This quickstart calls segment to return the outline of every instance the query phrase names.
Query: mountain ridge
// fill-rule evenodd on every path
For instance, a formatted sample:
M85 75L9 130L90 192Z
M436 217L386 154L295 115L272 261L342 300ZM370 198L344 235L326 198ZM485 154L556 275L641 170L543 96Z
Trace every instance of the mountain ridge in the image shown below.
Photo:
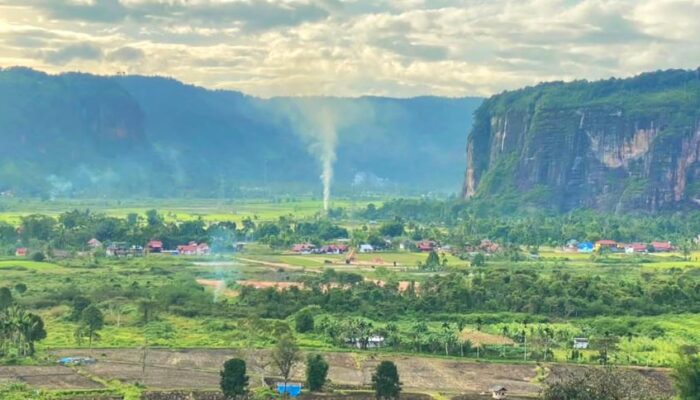
M9 144L0 151L0 191L31 196L204 196L239 196L272 191L298 193L319 192L320 167L308 137L295 125L290 111L304 102L329 103L342 115L348 110L359 110L353 120L340 127L338 135L335 188L340 191L362 190L410 192L457 191L462 174L454 163L463 164L462 150L473 112L481 98L443 98L428 96L404 99L373 96L354 98L259 98L236 91L207 89L168 78L131 75L100 76L83 73L50 74L23 67L0 69L0 136Z
M502 93L485 100L476 112L467 147L467 165L462 195L469 199L499 199L511 203L518 201L521 207L543 207L559 211L586 208L623 212L639 210L649 212L697 206L700 187L700 70L669 70L646 73L630 78L595 81L553 82Z

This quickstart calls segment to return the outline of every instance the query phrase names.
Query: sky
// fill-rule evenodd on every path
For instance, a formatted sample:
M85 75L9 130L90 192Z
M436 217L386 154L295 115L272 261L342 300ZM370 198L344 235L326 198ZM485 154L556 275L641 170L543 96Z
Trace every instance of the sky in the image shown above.
M49 72L80 71L101 74L119 73L167 76L208 88L231 89L262 97L316 95L350 96L371 95L406 97L421 95L456 96L487 96L506 90L553 80L594 79L631 76L647 70L700 67L700 0L483 0L59 0L0 0L0 67L27 66Z

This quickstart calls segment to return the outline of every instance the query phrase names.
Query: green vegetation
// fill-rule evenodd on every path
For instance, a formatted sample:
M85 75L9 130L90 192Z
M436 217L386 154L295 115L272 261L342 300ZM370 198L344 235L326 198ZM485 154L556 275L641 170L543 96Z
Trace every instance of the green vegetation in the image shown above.
M377 366L376 370L372 376L372 386L375 392L376 398L380 400L387 400L398 399L402 384L401 384L398 372L395 364L390 361L383 361Z
M328 373L329 365L322 355L318 354L309 354L306 363L306 386L309 391L316 392L322 390L326 382Z
M241 398L245 398L248 392L248 388L249 378L246 374L246 364L244 360L240 359L230 359L224 363L221 373L221 390L225 397L230 400L235 400Z
M676 389L680 400L695 400L700 399L700 356L696 347L683 347L683 352L673 374Z
M253 348L273 349L275 370L286 382L304 350L317 356L306 357L307 388L323 387L329 364L319 355L327 351L375 352L513 363L550 362L597 365L681 366L689 365L678 349L700 342L700 254L690 235L675 234L682 246L669 253L628 254L604 252L582 254L562 249L570 237L581 232L581 240L595 239L598 231L619 239L635 235L665 239L664 232L692 232L696 215L677 218L642 217L642 223L623 216L600 217L577 213L564 217L545 217L528 233L522 226L532 222L529 217L474 217L456 220L449 202L397 200L334 218L279 216L240 223L170 219L163 212L117 217L95 212L73 211L48 217L36 214L19 219L20 234L3 243L10 250L22 245L46 254L46 261L36 262L9 255L0 257L0 305L11 311L2 320L14 320L15 309L35 316L36 329L15 328L2 343L2 363L39 364L52 362L46 351L59 348L97 348L130 348ZM140 245L153 238L176 244L194 239L214 245L222 227L229 232L212 256L149 254L142 257L109 257L101 250L83 246L107 222L119 239ZM340 239L354 249L374 236L382 241L380 251L356 254L348 263L348 254L293 254L290 249L295 242L333 243ZM573 338L587 338L589 347L573 349ZM235 252L233 244L241 238L251 240ZM433 243L433 251L419 252L417 246ZM546 369L541 368L537 380L546 382ZM677 376L694 377L681 367Z
M272 359L274 364L278 369L286 388L286 386L291 375L292 369L300 360L299 348L291 335L282 335L279 339L272 355Z

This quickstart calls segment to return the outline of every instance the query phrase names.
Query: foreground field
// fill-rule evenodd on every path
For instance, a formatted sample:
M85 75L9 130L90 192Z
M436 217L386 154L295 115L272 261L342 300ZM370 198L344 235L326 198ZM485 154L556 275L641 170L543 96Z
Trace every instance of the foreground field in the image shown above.
M190 347L217 348L240 347L263 348L272 346L276 340L271 330L294 326L293 317L280 320L254 317L263 311L250 310L251 316L211 311L223 306L236 311L237 297L243 287L272 287L280 290L319 276L329 269L358 274L369 282L398 282L400 288L414 280L418 286L427 279L444 273L422 272L410 262L426 257L419 253L389 253L363 254L361 260L372 257L399 261L398 265L374 266L362 262L346 265L339 256L312 255L298 256L253 251L234 256L204 258L156 256L130 260L62 260L55 263L35 262L11 258L0 261L3 286L27 285L28 291L16 297L19 301L32 307L45 321L48 336L36 345L39 351L76 346L75 334L76 322L67 317L71 314L71 302L50 306L61 295L71 300L78 292L94 298L105 312L106 324L94 346L99 348L140 347L144 340L144 327L139 321L136 301L112 302L113 296L119 298L119 287L141 287L146 295L160 294L164 286L176 291L171 296L196 296L199 305L190 312L161 310L157 321L150 324L148 335L152 345L176 348ZM620 338L609 358L615 363L645 366L670 366L675 362L679 346L700 343L700 315L692 313L584 318L531 317L526 314L475 314L462 316L467 319L465 330L479 330L497 337L505 330L511 334L503 340L511 344L517 338L512 334L523 329L522 321L533 318L529 330L535 332L547 328L556 333L549 361L570 362L570 340L587 332L610 331ZM520 267L548 273L556 268L569 268L571 272L585 276L597 269L601 274L613 274L610 266L589 261L585 267L570 266L556 258L543 257L537 261L519 263ZM296 333L301 346L327 351L342 348L341 344L321 332ZM479 355L473 347L467 351L466 357L502 361L500 340L483 345ZM415 316L397 314L392 317L404 343L412 341ZM438 336L444 321L460 317L435 315L425 319L428 330ZM645 267L655 275L674 277L667 268L646 262ZM595 363L598 348L581 351L581 362ZM523 359L521 345L508 346L508 359ZM357 318L356 314L347 312L333 315L339 322ZM433 347L427 341L425 348L437 355L444 353L440 345ZM454 268L470 274L471 268L456 261ZM614 269L630 272L633 266L616 265ZM203 287L208 297L201 297L195 290ZM478 341L472 335L466 338L475 345ZM416 351L412 345L402 351ZM378 318L375 322L380 328L384 326ZM301 266L300 260L314 266ZM325 264L329 258L334 264Z
M143 352L132 348L121 349L103 349L92 352L82 349L66 349L49 352L53 357L76 356L95 356L99 361L95 364L74 370L66 367L0 367L0 379L19 379L35 387L45 389L93 389L100 386L100 382L116 380L128 383L144 382L148 389L217 389L219 381L219 371L224 361L233 357L246 358L253 387L261 386L263 376L275 376L276 372L271 365L269 352L265 350L209 350L205 349L175 350L152 349L147 353L145 375L142 364ZM374 353L348 353L326 352L325 356L330 363L329 378L333 387L349 389L367 389L370 383L372 371L381 360L392 359L397 365L406 391L454 396L460 394L477 394L486 392L490 386L498 384L506 386L514 397L533 397L539 393L545 380L557 378L573 367L557 364L544 364L540 367L532 364L483 363L408 356L390 356ZM641 375L667 390L671 390L667 371L662 369L637 369ZM303 380L303 365L298 365L293 374L295 380Z

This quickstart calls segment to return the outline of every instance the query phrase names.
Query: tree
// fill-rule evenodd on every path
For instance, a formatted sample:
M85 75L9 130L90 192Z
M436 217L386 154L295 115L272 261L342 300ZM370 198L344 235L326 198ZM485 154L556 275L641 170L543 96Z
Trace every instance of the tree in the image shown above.
M15 350L17 355L21 357L34 354L34 342L44 339L46 336L43 320L38 316L34 314L28 313L19 305L13 304L0 311L0 355L7 352L7 350L11 348Z
M26 284L22 283L17 283L14 287L15 291L20 294L20 295L25 293L27 291L27 287Z
M486 261L485 260L485 256L481 253L477 253L473 258L471 262L471 266L477 267L481 267L485 266Z
M440 268L441 264L440 259L438 255L435 251L431 251L428 255L428 256L424 264L423 264L425 269L432 270L436 270Z
M137 301L139 317L141 323L147 324L154 319L158 308L158 304L155 300L148 298L142 298Z
M39 251L38 252L34 252L31 256L32 261L38 262L42 262L45 261L46 257L44 253Z
M299 360L299 348L291 335L283 335L279 340L272 354L273 363L277 366L284 381L285 388L291 374L292 369Z
M98 338L97 332L104 327L104 317L101 311L95 305L90 305L82 311L81 316L80 325L77 329L76 336L88 336L89 348L92 349L92 343L94 339Z
M305 333L310 332L314 330L314 317L312 313L306 310L302 310L302 311L296 314L295 321L295 328L297 332L301 333Z
M675 367L672 375L679 400L700 400L700 357L696 351L691 354L681 354L681 358Z
M401 390L401 384L396 365L390 361L382 361L378 366L375 372L372 376L372 387L374 390L377 399L397 399Z
M307 359L306 374L306 383L309 390L313 392L319 391L322 389L326 382L329 366L326 360L319 354L315 354L313 355L309 355Z
M29 349L28 355L33 355L35 352L35 348L34 346L35 342L41 341L47 337L47 331L46 333L44 322L41 317L35 314L30 313L28 316L27 321L25 325L22 330L27 344Z
M686 240L680 245L680 249L683 255L685 261L689 261L692 253L692 249L691 244L690 242Z
M404 223L399 220L394 220L396 221L387 222L380 226L379 231L381 235L391 237L397 237L403 235L404 231Z
M226 360L220 374L221 378L220 385L222 391L226 399L237 399L245 397L248 391L249 378L246 374L246 364L244 360L237 358Z
M83 296L75 296L72 301L72 305L73 309L69 318L73 321L78 321L81 319L82 313L87 307L91 305L90 300Z
M13 299L12 294L10 289L6 287L1 287L0 290L0 310L2 310L8 307L13 304L14 300Z

